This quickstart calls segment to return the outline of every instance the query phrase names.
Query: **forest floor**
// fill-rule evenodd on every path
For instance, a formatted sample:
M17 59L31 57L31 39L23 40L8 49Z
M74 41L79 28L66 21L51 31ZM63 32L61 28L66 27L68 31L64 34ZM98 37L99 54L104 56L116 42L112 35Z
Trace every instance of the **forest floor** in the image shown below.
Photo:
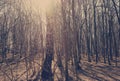
M82 70L78 72L77 71L77 75L79 79L78 81L120 81L120 59L118 59L118 66L115 66L115 62L114 61L110 62L112 63L112 65L108 65L108 63L105 64L101 61L96 64L94 61L90 62L87 61L87 59L84 59L87 57L83 57L83 59L81 61L81 66ZM39 74L38 70L39 72L41 69L41 64L42 66L40 59L39 61L39 56L37 59L36 58L34 63L35 63L34 67L35 65L36 72L33 72L32 69L30 71L28 67L26 72L26 63L23 57L23 61L21 58L21 61L16 61L6 64L4 63L0 64L0 81L26 81L25 79L27 78L24 78L28 75L26 74L28 70L28 74L30 74L28 78L32 80L30 81L34 81L31 79L35 79ZM75 81L73 80L75 79L71 80L69 81ZM73 67L71 68L72 70L73 68ZM73 75L72 78L74 78ZM59 73L58 70L57 72ZM54 80L57 81L59 80ZM33 66L32 68L34 68ZM70 69L70 67L68 68ZM71 76L71 73L70 74Z
M91 58L94 59L90 61L92 62L88 62L87 57L85 56L83 56L81 62L82 72L81 70L78 74L80 75L78 75L81 81L120 81L120 58L119 56L117 63L117 67L115 64L115 60L114 59L116 58L113 58L113 61L111 61L111 65L108 65L107 59L106 58L106 62L105 64L102 57L100 58L98 63L95 62L95 58Z
M96 64L95 62L91 62L91 63L87 61L82 61L82 71L79 72L79 78L83 81L120 81L120 66L117 66L117 67L114 65L110 65L102 63L100 63Z
M100 59L98 63L97 64L93 58L92 62L88 62L86 55L85 57L82 57L81 61L81 65L80 65L82 69L83 70L77 71L77 81L120 81L120 58L118 58L118 62L116 67L114 59L112 62L111 60L111 65L108 65L107 60L105 64L103 61L103 59ZM70 80L68 81L76 81L75 79L76 75L74 73L76 72L73 72L73 70L74 66L70 66L72 67L69 67L69 72ZM57 81L59 80L54 80ZM62 81L61 79L60 81Z

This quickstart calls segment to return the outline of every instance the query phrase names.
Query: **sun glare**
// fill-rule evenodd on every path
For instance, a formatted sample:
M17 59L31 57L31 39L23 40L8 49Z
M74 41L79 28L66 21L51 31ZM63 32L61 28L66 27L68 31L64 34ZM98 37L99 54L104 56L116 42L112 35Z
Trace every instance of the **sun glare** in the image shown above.
M31 8L32 6L34 10L42 10L43 12L47 12L51 10L52 6L53 8L55 4L55 0L31 0Z

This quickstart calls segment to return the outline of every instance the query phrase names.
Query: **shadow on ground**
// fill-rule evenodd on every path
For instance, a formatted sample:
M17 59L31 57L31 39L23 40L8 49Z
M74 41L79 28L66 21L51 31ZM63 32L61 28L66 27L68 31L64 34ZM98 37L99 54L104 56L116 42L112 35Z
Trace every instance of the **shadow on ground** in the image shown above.
M79 77L84 81L120 81L120 67L112 66L110 66L106 64L106 65L102 63L96 64L94 63L84 62L82 66L82 68L83 70L79 72Z

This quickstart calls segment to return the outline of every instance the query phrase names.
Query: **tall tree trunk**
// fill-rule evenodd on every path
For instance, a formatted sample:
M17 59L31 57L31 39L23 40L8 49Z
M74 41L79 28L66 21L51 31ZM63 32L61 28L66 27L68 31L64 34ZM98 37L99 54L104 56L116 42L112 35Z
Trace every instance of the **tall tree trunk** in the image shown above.
M47 31L46 38L46 56L42 67L42 71L41 78L42 76L42 81L53 81L52 67L52 63L54 52L54 44L53 40L54 42L53 37L53 29L51 25L50 27L49 21L48 19Z
M96 4L95 0L93 0L93 9L94 13L93 11L94 17L94 49L96 56L96 63L98 63L98 53L97 40L97 33L96 20Z

